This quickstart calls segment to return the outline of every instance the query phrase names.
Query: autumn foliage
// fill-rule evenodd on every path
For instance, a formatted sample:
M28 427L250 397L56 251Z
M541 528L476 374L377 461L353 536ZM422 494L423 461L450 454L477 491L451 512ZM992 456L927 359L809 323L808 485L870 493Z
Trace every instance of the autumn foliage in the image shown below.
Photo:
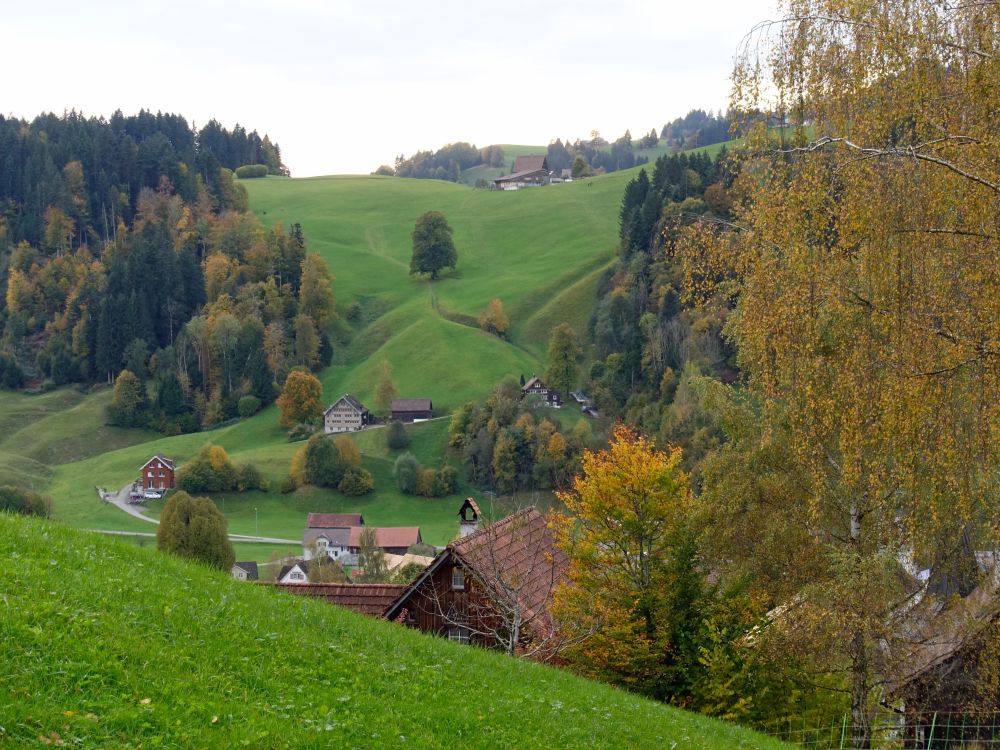
M279 424L284 427L293 427L298 424L317 422L323 415L322 386L319 380L313 374L300 370L293 370L287 378L281 394L277 400L279 411Z

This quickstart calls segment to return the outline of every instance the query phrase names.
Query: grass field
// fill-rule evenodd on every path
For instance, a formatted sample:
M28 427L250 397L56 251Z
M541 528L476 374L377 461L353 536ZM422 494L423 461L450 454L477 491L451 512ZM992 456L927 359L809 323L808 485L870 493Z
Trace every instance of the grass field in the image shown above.
M320 602L233 580L228 575L111 539L85 534L58 523L0 515L0 665L0 746L10 750L48 745L88 748L387 748L734 748L779 748L781 743L731 725L684 712L558 670L429 636Z
M334 363L321 374L327 403L348 391L367 403L374 395L374 368L383 359L390 361L401 397L431 397L437 413L445 415L467 400L484 397L501 377L543 373L548 335L557 323L567 322L584 334L601 273L611 263L617 238L617 216L623 188L636 169L572 183L516 192L479 191L447 182L366 176L247 180L252 209L266 222L302 223L309 250L322 253L335 275L334 292L341 315L356 301L362 314L335 349ZM359 500L311 487L285 496L277 491L298 445L287 443L273 406L250 419L204 433L166 438L153 433L105 427L104 411L111 397L108 388L89 395L65 388L45 395L0 394L0 481L16 481L42 490L54 497L56 517L80 528L149 532L154 527L101 502L94 487L118 488L134 478L138 468L156 451L183 463L209 441L223 445L236 463L255 462L271 482L271 491L216 496L233 532L299 540L308 511L359 511L372 525L419 525L426 541L442 545L454 537L459 497L475 492L463 483L458 495L434 501L404 496L394 488L391 472L395 456L382 447L383 434L376 429L358 436L365 467L375 476L376 492ZM412 226L419 215L432 208L443 212L453 228L459 265L434 283L408 275ZM412 450L427 467L443 464L447 419L412 427ZM512 323L507 341L486 334L470 324L493 297L500 297ZM550 494L499 503L498 513L518 502L552 503ZM580 416L568 409L559 415L569 430ZM509 156L534 148L509 146ZM158 503L151 503L150 516L159 513Z

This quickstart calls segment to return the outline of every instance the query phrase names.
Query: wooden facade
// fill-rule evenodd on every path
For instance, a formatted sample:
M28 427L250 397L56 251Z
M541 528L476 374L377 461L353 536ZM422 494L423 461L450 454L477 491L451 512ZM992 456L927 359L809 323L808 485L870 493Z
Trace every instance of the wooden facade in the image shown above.
M368 423L370 418L369 411L358 401L349 394L345 394L327 408L324 414L324 433L329 434L361 430Z
M431 399L394 399L391 403L391 419L406 423L410 423L419 420L424 420L431 419L433 415L433 405Z
M386 612L386 618L457 641L491 647L499 645L497 638L508 626L512 612L516 612L521 627L518 645L541 642L556 630L549 611L553 589L564 576L568 564L565 556L555 545L554 537L544 517L534 508L528 508L452 542Z
M562 407L561 391L547 386L538 378L533 376L522 388L522 398L530 398L542 405L554 408Z

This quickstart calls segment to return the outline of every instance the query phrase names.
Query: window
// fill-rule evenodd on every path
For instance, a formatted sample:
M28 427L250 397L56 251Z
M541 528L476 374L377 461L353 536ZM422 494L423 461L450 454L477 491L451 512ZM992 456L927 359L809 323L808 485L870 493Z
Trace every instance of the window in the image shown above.
M148 478L152 478L154 476L154 472L151 470L147 472L147 476Z
M293 572L289 575L290 580L301 581L305 579L305 576L301 572Z
M470 641L470 637L471 633L469 628L458 626L449 627L448 632L448 639L456 642L468 644Z
M465 573L463 568L457 566L452 569L452 590L465 590Z
M165 472L161 470L160 472L159 470L159 477L164 477L166 476Z

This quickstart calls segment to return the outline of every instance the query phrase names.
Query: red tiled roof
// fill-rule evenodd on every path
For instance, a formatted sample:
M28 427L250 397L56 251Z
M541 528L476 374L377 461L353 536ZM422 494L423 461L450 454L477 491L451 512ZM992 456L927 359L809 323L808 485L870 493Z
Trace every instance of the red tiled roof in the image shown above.
M421 542L419 527L384 527L375 529L377 546L384 548L406 548ZM353 527L350 531L348 547L360 547L360 538L363 528Z
M306 528L331 528L358 527L363 526L363 518L361 514L308 513Z
M520 600L532 614L547 611L555 584L564 577L568 566L568 557L555 545L555 537L542 514L532 506L451 543L448 547L484 585L490 586L492 582L516 589Z
M512 171L515 174L525 172L541 170L548 170L546 154L538 154L536 155L525 155L516 157Z
M370 616L381 617L386 609L398 598L407 587L401 584L355 584L333 583L306 583L304 584L274 584L276 588L298 595L320 599Z

